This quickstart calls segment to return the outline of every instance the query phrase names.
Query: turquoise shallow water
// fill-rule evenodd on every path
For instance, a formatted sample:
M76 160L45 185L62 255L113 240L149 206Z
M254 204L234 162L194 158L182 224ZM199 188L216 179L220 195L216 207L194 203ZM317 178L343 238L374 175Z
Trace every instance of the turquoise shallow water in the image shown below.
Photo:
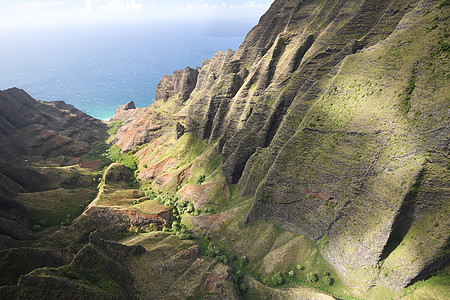
M153 102L157 84L164 74L172 74L174 70L200 66L203 59L211 58L217 51L231 49L236 50L252 26L251 20L232 23L215 24L211 27L204 23L195 23L189 22L181 23L171 22L155 24L89 25L69 26L57 28L38 28L16 32L0 32L1 45L0 50L0 90L15 87L23 89L36 99L45 100L62 100L99 119L107 119L113 116L114 110L120 105L132 100L140 107L148 106Z

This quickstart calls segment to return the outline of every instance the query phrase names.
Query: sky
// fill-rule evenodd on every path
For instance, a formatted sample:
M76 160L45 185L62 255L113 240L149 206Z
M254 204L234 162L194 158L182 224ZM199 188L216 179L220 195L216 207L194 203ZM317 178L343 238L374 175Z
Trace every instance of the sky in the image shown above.
M34 26L39 24L68 23L84 22L88 23L109 22L139 22L178 19L194 20L212 18L253 18L261 16L269 7L273 0L156 0L16 0L0 0L0 29L7 29Z

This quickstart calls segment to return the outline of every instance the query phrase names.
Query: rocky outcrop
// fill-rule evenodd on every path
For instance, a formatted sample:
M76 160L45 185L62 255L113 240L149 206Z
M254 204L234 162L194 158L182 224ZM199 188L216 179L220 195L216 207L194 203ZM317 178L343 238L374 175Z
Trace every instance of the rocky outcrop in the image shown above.
M136 116L136 114L138 114L140 110L136 109L135 105L133 101L129 101L129 102L125 104L118 107L115 111L114 116L112 119L114 121L120 121L129 120Z
M116 111L113 120L118 121L123 121L124 125L119 128L111 143L119 146L123 152L130 151L141 145L149 142L161 136L170 130L170 127L175 127L175 137L178 139L184 132L184 126L187 110L185 106L192 92L198 83L198 70L187 67L183 70L175 71L172 76L164 75L159 84L155 93L155 101L150 108L134 109L130 107L129 103L121 106ZM160 110L154 110L153 107L160 107Z
M132 281L130 274L124 264L125 260L140 256L147 251L141 246L126 246L101 239L91 234L90 242L81 249L73 258L70 264L65 263L62 267L54 268L49 260L44 265L47 267L36 269L27 274L21 276L17 284L0 288L0 295L2 298L33 299L52 298L65 299L84 299L88 298L109 299L132 299L131 295L128 289ZM36 263L29 264L29 268L36 268Z
M92 144L99 140L102 132L106 127L102 122L89 116L70 105L60 101L47 102L35 100L24 91L16 88L0 91L0 126L2 134L0 135L2 160L12 157L32 155L54 157L61 155L72 156L78 156L89 151Z
M155 101L161 100L166 103L172 97L176 96L178 102L184 102L189 99L191 93L194 89L197 83L198 70L187 67L183 70L178 70L174 72L172 76L166 75L163 76L158 85L155 95Z

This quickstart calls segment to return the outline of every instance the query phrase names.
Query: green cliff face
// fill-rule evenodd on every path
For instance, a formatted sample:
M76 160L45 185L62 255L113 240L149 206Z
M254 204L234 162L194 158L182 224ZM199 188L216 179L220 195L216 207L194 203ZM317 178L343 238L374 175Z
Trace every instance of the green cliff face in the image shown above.
M276 1L250 32L238 50L218 53L196 70L187 69L163 78L158 89L159 100L145 112L154 120L174 109L164 128L180 123L188 134L209 142L195 153L201 159L189 158L179 153L166 154L171 147L183 147L187 139L174 140L175 133L159 135L140 151L142 178L154 186L186 196L187 186L180 190L184 183L193 185L193 171L198 177L219 153L221 175L213 173L205 178L212 184L203 194L206 203L214 197L211 189L237 184L240 196L252 199L251 208L241 222L249 224L258 220L272 221L284 228L319 242L321 254L343 277L348 284L367 289L374 286L385 286L398 289L423 278L427 273L448 263L449 220L449 67L449 2L420 0L390 1ZM194 202L203 205L197 194Z

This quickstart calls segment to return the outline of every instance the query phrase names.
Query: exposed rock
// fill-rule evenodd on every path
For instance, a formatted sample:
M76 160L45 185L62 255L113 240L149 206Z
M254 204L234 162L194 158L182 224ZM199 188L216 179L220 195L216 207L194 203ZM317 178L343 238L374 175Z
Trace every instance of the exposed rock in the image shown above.
M115 144L121 148L123 152L126 152L132 150L138 146L147 143L161 135L162 125L167 125L167 121L163 119L157 114L148 114L146 109L137 109L133 110L129 110L122 112L119 116L115 116L113 120L122 120L126 123L123 126L119 127L117 133L110 142Z
M185 260L192 261L192 262L198 259L201 253L201 249L199 245L195 245L191 247L174 255L173 258L174 259L180 259Z
M136 116L140 111L140 109L136 109L135 105L133 101L129 101L129 102L125 104L118 107L115 111L114 116L112 119L114 121L124 121L126 122L130 120Z
M133 101L130 101L124 105L120 106L119 107L116 111L117 112L119 110L124 110L124 111L132 109L136 109L136 107Z
M161 100L165 102L170 98L176 96L178 102L185 102L189 97L191 93L194 89L197 83L198 70L187 67L183 70L178 70L174 72L172 76L164 75L160 81L157 87L155 95L155 101Z
M72 106L61 101L46 102L33 99L24 91L16 88L0 91L0 126L2 130L0 137L2 151L6 155L39 155L54 157L61 155L76 156L88 152L91 144L97 141L106 128L105 124L76 109Z
M116 209L108 207L98 207L94 206L85 211L85 214L95 219L101 226L101 230L109 236L122 232L132 227L132 226L137 227L144 231L153 225L160 227L166 226L171 219L172 211L168 210L155 214L148 214L135 212L124 209Z
M207 280L205 288L207 292L213 292L218 295L215 297L210 296L208 299L212 299L217 297L221 299L239 299L234 288L234 283L231 274L231 270L229 266L222 264L218 264L212 271Z
M176 124L175 131L176 135L175 133L175 138L178 139L184 134L185 129L183 125L178 122Z

